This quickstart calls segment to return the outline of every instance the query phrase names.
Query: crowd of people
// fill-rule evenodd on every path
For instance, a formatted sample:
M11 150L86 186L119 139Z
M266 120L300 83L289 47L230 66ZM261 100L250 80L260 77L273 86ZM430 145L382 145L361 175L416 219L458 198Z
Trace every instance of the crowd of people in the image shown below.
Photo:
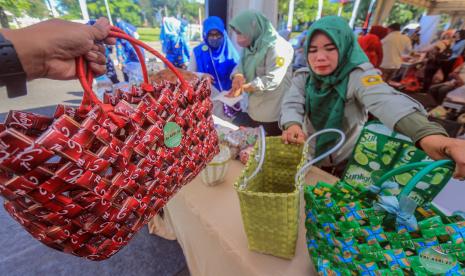
M357 39L344 19L334 16L327 16L313 23L297 41L294 47L287 41L289 33L277 32L269 20L260 12L246 11L233 18L229 24L241 53L240 58L225 30L223 22L217 17L206 18L203 28L203 41L192 51L189 70L210 76L216 89L230 97L245 96L246 107L241 110L239 105L224 108L232 108L226 113L236 125L251 127L264 126L267 135L281 135L284 143L303 143L308 133L325 128L335 128L343 130L348 138L344 147L322 165L335 173L341 172L368 117L368 111L389 127L410 137L414 143L435 159L452 157L459 162L465 158L465 141L449 138L446 131L439 125L429 121L422 105L386 83L396 77L405 56L410 52L417 42L413 44L410 38L401 33L399 24L392 24L387 27L373 26L368 32ZM316 154L323 152L338 138L328 133L317 140ZM295 66L297 57L305 62L305 66ZM456 49L461 43L459 39L451 47ZM414 34L419 36L419 28ZM459 169L460 165L455 175L460 175Z
M203 28L203 42L190 53L183 35L185 25L181 22L171 22L165 18L162 30L163 49L166 55L176 66L198 72L211 78L214 88L232 98L242 95L247 105L241 104L241 109L233 107L228 113L237 125L255 127L262 124L268 135L281 135L283 143L303 143L308 133L326 128L335 128L343 130L348 138L344 147L322 164L335 169L342 167L350 154L369 112L389 127L409 137L433 159L453 159L456 163L455 177L465 177L465 141L448 137L447 132L440 126L429 121L422 105L386 83L397 72L403 54L412 49L411 40L402 35L398 24L389 25L388 30L376 27L358 41L352 30L343 18L335 16L327 16L313 23L308 29L302 48L307 65L293 72L294 49L290 43L280 36L271 23L263 14L253 11L246 11L233 18L229 25L235 35L235 41L242 51L240 56L228 36L223 22L219 18L211 17L205 20ZM107 21L99 20L95 25L83 27L60 21L45 22L24 30L2 32L15 45L27 74L30 79L39 77L68 78L74 75L74 57L84 54L97 75L102 74L105 52L100 46L87 43L104 39L108 34L110 26ZM51 44L68 39L81 46L61 58L71 68L63 71L70 75L62 76L63 72L47 71L28 74L29 64L37 64L33 56L22 56L32 46L24 42L23 32L37 33L42 28L49 28L55 24L74 31L58 32L63 38L49 37ZM463 53L465 46L463 31L458 31L447 47L451 48L451 55L436 68L452 73L455 63ZM316 155L322 152L339 138L331 134L320 136L316 143ZM80 30L84 33L79 37L66 37L66 33L73 34ZM49 46L59 52L63 44ZM437 42L431 51L437 51L441 44ZM373 49L370 40L378 40L376 45ZM107 39L108 44L116 44L115 40ZM58 61L53 56L50 61ZM41 60L44 64L50 60ZM124 60L131 56L125 55Z
M430 93L436 101L440 105L448 92L457 87L465 85L465 77L464 59L465 55L465 30L447 30L438 35L438 38L429 45L419 48L420 40L420 32L421 28L419 27L409 36L404 32L400 32L400 25L396 23L390 25L386 28L379 26L372 26L370 30L367 34L362 34L358 39L360 45L368 57L371 63L382 71L383 80L387 82L391 80L400 81L403 75L400 69L405 58L413 54L424 54L426 58L423 61L423 65L420 70L415 76L421 80L422 84L420 88L422 92ZM418 48L415 52L414 48Z

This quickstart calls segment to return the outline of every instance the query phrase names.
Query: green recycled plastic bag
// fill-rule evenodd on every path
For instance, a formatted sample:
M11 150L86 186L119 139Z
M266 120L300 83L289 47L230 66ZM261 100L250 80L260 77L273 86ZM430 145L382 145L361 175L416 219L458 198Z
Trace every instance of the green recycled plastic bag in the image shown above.
M350 160L343 175L342 180L347 183L355 187L366 187L374 184L374 180L388 171L406 164L424 161L431 161L425 152L415 147L409 138L391 130L378 121L374 121L366 124L359 137ZM432 199L431 195L437 193L438 189L446 184L450 179L452 172L443 168L437 168L426 176L415 188L411 196L420 204L431 201ZM417 169L395 176L396 182L403 186L420 170Z

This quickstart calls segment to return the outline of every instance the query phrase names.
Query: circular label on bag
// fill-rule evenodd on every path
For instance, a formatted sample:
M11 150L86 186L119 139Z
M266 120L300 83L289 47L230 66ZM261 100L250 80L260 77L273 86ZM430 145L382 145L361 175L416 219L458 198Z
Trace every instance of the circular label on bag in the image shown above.
M420 262L426 270L435 274L443 274L447 272L453 268L457 265L457 259L454 255L443 253L440 247L434 246L426 249L422 251L419 255L419 260Z
M181 142L182 138L182 131L181 127L177 124L173 122L170 122L166 123L163 129L164 133L164 143L166 147L173 148L179 146Z

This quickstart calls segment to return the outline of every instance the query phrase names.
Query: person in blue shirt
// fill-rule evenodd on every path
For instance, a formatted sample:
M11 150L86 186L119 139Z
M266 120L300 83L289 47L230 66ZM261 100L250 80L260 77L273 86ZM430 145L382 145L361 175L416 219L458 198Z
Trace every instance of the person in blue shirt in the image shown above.
M162 50L168 60L175 66L179 68L186 69L190 58L188 42L186 35L188 22L184 20L181 21L173 17L163 17L160 35L160 39L162 44Z
M121 39L117 39L116 46L116 52L118 61L122 66L123 70L124 80L127 82L129 78L124 69L127 64L134 62L139 63L139 60L135 51L132 45L128 41ZM137 39L139 36L137 32L137 28L129 23L121 19L117 19L116 26L122 30L129 35ZM142 52L142 54L144 49L140 48Z
M239 61L240 57L228 36L223 22L219 17L213 16L209 16L203 23L203 42L193 49L193 57L189 63L188 70L196 72L205 73L211 76L213 86L220 92L226 92L231 89L232 81L230 78L231 73ZM223 110L225 115L232 118L240 108L239 103L232 107L225 105Z
M113 51L113 46L111 46L105 45L105 51L106 65L107 73L106 71L106 76L111 80L113 84L119 83L119 81L114 64L112 59L110 56L110 55Z

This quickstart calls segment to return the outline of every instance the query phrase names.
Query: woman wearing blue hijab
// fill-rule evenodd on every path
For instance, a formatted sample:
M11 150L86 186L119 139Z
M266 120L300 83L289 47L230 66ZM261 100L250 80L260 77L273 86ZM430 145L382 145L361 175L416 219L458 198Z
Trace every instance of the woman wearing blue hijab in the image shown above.
M188 69L192 71L204 73L211 75L213 79L213 86L220 92L230 91L232 82L230 78L230 75L240 58L228 36L223 22L219 17L211 16L206 19L203 23L203 40L204 42L194 48L193 53L194 58L190 62ZM239 109L239 104L233 108L232 108L224 104L224 114L229 117L233 117Z
M167 59L174 65L179 68L186 69L190 58L189 52L189 48L188 43L186 37L187 25L187 21L181 21L173 17L164 17L161 28L160 38L162 45L162 50L165 54Z

